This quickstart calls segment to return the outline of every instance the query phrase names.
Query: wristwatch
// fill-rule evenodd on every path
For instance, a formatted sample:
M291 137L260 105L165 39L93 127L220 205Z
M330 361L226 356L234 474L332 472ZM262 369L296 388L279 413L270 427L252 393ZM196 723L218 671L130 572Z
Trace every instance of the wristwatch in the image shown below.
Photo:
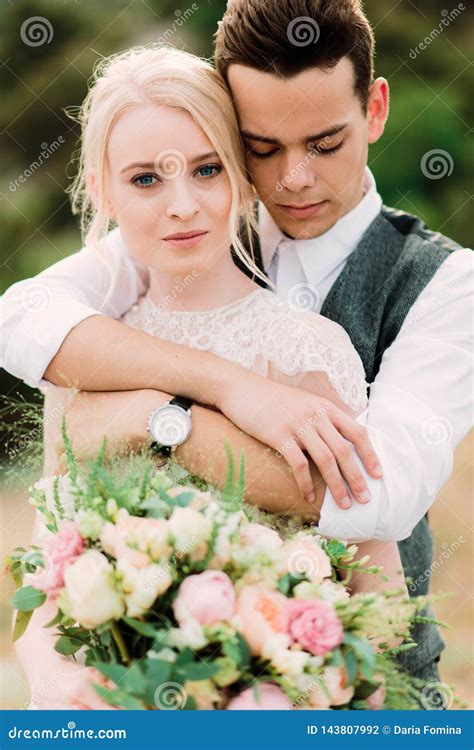
M162 406L152 411L148 419L148 430L153 440L151 444L151 448L153 452L163 457L169 457L176 448L187 440L191 432L192 427L191 408L193 402L189 399L185 397L177 396Z

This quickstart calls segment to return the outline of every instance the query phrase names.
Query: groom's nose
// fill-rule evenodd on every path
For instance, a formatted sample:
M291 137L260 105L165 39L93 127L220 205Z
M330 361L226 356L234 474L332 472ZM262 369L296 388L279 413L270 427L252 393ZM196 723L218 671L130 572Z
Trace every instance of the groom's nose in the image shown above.
M288 153L282 164L282 173L279 180L286 190L296 193L306 188L315 186L316 180L316 175L313 170L312 157L310 153L303 154L294 152L294 154Z

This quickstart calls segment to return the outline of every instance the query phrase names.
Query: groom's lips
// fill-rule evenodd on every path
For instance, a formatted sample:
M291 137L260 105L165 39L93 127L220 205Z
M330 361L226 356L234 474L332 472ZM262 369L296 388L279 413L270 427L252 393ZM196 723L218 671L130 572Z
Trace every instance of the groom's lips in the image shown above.
M299 219L311 218L317 215L325 208L328 203L327 199L316 203L308 203L299 205L295 204L278 204L279 208L280 208L294 218Z

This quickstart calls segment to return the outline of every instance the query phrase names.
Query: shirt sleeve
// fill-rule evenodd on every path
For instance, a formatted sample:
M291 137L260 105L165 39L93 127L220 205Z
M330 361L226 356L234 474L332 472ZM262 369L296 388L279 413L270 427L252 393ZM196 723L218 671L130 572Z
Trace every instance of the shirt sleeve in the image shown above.
M473 413L473 297L474 281L473 252L467 249L453 251L440 267L411 308L396 339L383 355L380 369L371 387L368 409L357 420L367 426L369 436L384 469L382 480L371 479L357 459L372 496L368 504L361 505L354 501L350 510L342 510L337 507L331 494L327 489L321 512L319 530L323 535L358 542L373 538L382 541L399 541L408 537L434 501L440 489L452 472L454 449L471 428Z
M43 378L44 373L70 331L83 320L94 315L104 315L118 319L130 308L147 289L148 277L146 270L134 263L128 255L118 228L109 234L104 243L104 259L92 248L86 247L46 269L36 276L16 283L7 290L0 300L0 366L32 387L39 387L47 383ZM113 277L116 282L111 286Z

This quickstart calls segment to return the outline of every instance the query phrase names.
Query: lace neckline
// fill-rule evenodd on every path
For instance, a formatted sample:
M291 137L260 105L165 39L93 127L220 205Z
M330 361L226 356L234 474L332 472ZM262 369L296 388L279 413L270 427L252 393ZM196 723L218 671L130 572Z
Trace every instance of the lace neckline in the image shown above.
M262 288L258 288L245 296L224 305L217 307L210 308L206 310L171 310L161 309L162 303L156 303L146 294L143 298L143 300L152 310L161 315L176 316L204 316L227 311L244 303L252 299L258 294L265 290Z

